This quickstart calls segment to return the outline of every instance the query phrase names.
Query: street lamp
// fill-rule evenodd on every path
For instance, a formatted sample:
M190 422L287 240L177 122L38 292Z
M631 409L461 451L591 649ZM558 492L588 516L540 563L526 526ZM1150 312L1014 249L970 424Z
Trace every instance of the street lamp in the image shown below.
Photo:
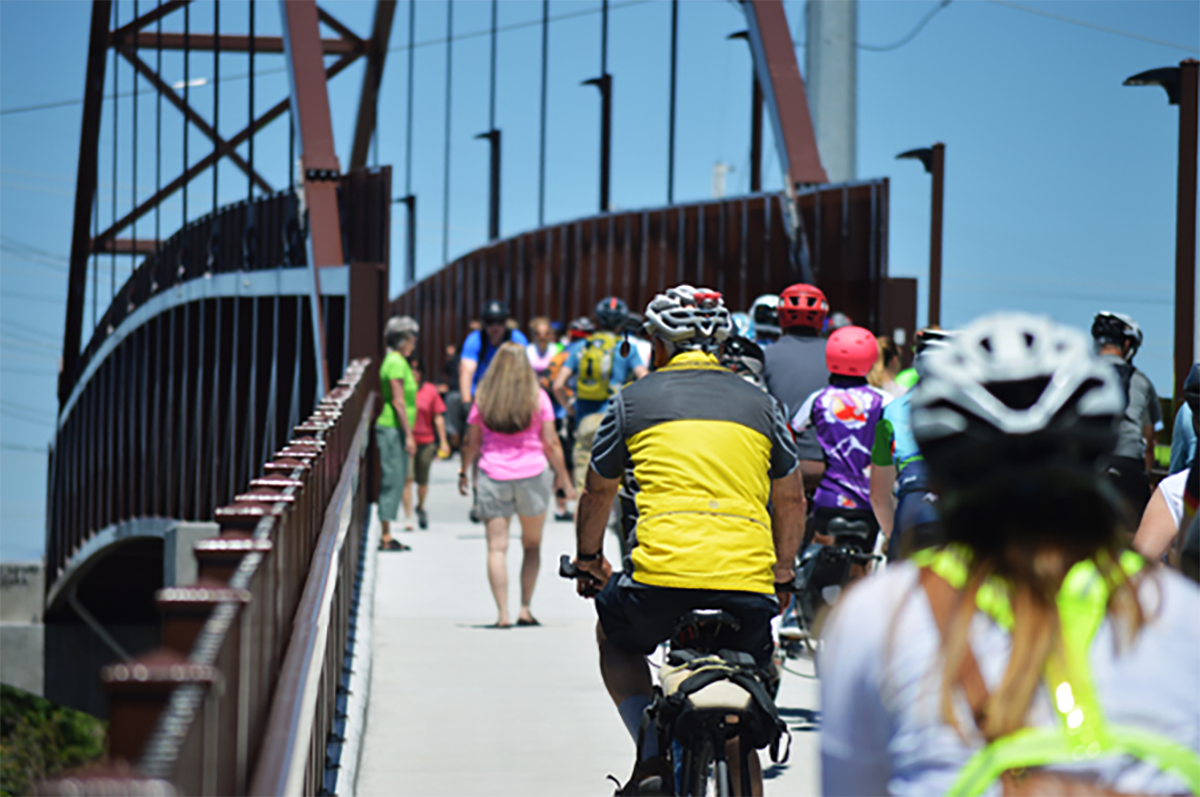
M944 157L945 145L939 142L928 148L913 149L897 155L896 159L913 159L921 161L926 171L932 174L931 225L928 325L933 326L940 326L940 309L942 261L944 186Z
M1169 104L1180 106L1177 193L1175 303L1173 374L1173 397L1176 410L1182 402L1182 385L1194 361L1195 342L1196 264L1197 161L1197 122L1198 60L1186 59L1177 66L1149 70L1130 77L1122 84L1128 86L1159 86L1166 91Z

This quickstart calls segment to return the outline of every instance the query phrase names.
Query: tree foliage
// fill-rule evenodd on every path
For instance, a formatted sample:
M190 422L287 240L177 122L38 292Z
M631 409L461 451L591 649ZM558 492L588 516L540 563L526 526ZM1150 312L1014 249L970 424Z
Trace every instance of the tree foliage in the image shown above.
M105 750L106 723L90 715L64 707L7 685L0 685L0 797L30 793L34 783L61 771L96 761L103 757Z

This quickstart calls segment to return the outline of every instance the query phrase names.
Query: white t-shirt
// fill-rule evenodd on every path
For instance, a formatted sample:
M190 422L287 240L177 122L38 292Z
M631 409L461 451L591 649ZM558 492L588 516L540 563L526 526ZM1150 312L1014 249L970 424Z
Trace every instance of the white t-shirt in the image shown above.
M968 759L983 745L960 690L955 707L966 742L941 717L941 668L938 661L939 633L912 563L901 563L846 590L826 629L820 667L822 682L822 778L824 795L945 794ZM1115 654L1112 624L1105 620L1093 641L1090 659L1096 689L1108 722L1158 733L1200 752L1200 589L1171 570L1157 569L1139 591L1148 620L1134 646ZM1104 757L1085 764L1054 767L1057 771L1099 778L1102 785L1118 791L1145 794L1186 793L1182 782L1130 757ZM976 613L971 624L970 643L989 691L997 688L1010 656L1010 636L982 613ZM1032 726L1055 727L1058 722L1044 687L1036 693L1027 719ZM999 784L994 784L989 794L1000 794Z
M1183 517L1184 505L1184 495L1188 473L1186 469L1161 480L1158 486L1172 517L1175 526L1179 527Z

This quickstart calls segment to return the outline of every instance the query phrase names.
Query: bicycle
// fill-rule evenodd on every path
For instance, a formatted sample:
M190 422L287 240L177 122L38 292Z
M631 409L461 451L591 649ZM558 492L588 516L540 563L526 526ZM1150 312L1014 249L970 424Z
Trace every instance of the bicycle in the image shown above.
M742 627L738 618L724 609L693 609L681 615L668 641L668 650L651 703L644 716L636 744L640 760L646 733L653 731L657 736L667 794L693 796L714 794L723 797L734 794L725 743L740 739L740 793L751 794L750 756L754 750L769 747L772 761L785 764L790 752L791 735L776 708L768 686L769 676L758 668L752 654L727 648L722 642ZM568 554L560 557L559 576L570 579L591 579L590 575L576 567ZM601 590L598 582L584 593L593 596ZM779 757L779 741L786 736L787 746Z
M884 558L880 555L872 552L877 530L861 519L851 520L836 516L829 519L825 532L835 540L832 545L811 545L803 552L797 570L795 599L792 607L797 623L795 631L786 627L780 631L781 638L802 640L812 653L816 653L819 646L820 623L847 584L865 574L862 569ZM854 566L861 568L859 572L851 571Z

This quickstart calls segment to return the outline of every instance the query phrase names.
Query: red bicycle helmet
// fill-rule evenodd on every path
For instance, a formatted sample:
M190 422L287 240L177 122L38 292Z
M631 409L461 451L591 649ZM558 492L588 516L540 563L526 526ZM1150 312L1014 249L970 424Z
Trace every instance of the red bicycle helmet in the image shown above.
M801 283L790 286L779 295L778 311L780 327L784 329L797 326L809 327L819 331L821 330L829 310L828 302L823 292L815 286Z
M878 344L875 337L869 330L855 326L846 326L835 331L828 339L826 349L826 362L828 371L833 374L862 377L867 375L879 357Z

